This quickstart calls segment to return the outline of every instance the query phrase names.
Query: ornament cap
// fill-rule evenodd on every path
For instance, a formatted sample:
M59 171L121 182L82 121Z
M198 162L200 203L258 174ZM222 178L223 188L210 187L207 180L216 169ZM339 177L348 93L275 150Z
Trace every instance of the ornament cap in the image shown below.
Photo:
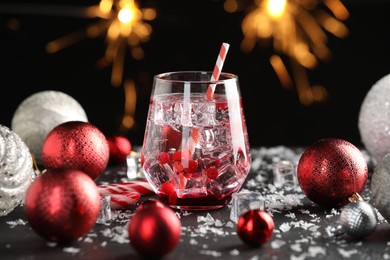
M356 202L363 201L362 197L357 193L353 193L348 199L349 202Z

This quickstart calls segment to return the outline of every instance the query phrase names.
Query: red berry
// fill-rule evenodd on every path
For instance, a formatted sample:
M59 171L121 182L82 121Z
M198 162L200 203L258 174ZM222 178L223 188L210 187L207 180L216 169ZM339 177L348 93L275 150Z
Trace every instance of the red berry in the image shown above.
M170 205L176 205L177 201L177 196L176 192L172 192L170 195L169 193L168 202Z
M214 167L209 167L211 168L206 169L206 174L209 179L213 179L217 178L218 174L218 170Z
M175 161L180 161L182 158L182 152L179 150L180 151L176 151L172 156L172 160Z
M180 149L179 151L177 151L173 154L172 159L174 161L178 161L187 160L191 158L190 152L186 150L181 151Z
M191 159L192 160L188 160L190 161L186 162L186 164L184 163L182 164L188 166L183 168L187 173L191 173L196 171L198 167L198 162L196 161Z
M174 192L175 190L173 184L172 184L168 182L164 182L161 186L161 188L160 186L162 192L166 194L170 194Z
M220 159L216 159L213 163L214 166L219 166L221 164L221 160Z
M158 156L158 160L160 164L165 164L169 162L170 158L168 153L164 152L160 153Z
M184 168L183 170L183 165L180 163L182 162L176 161L173 163L173 169L176 173L180 173L183 172Z

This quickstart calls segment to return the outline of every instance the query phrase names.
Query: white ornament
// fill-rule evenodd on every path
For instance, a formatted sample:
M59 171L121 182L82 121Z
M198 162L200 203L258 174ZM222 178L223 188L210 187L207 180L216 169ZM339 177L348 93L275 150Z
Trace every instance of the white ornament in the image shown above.
M358 126L361 138L361 140L367 151L373 158L374 162L376 163L386 154L390 152L390 73L377 81L368 92L361 106L359 115Z
M25 194L29 185L33 182L35 175L33 168L33 161L29 149L19 136L8 128L4 126L0 125L0 216L4 216L6 215L23 202Z
M74 98L69 95L58 91L48 90L46 91L38 92L26 98L17 108L13 116L11 124L11 129L20 136L21 139L26 143L38 164L42 163L41 157L42 147L44 141L47 135L53 128L62 123L70 121L79 121L88 122L86 114L83 108Z
M375 168L372 176L370 190L371 188L371 200L373 204L387 221L390 222L390 153L382 157L382 158L378 163Z

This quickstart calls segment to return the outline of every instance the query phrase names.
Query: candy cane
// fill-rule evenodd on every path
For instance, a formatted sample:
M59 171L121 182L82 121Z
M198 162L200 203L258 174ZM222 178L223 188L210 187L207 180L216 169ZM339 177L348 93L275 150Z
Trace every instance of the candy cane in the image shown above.
M133 205L138 202L138 201L142 195L146 195L154 193L149 183L145 180L146 181L140 180L142 181L134 181L101 185L98 186L98 190L101 196L105 196L109 195L111 196L110 205L112 209L118 209Z
M149 183L145 180L142 180L138 181L133 181L117 183L110 184L104 185L99 185L98 188L100 194L103 195L110 195L121 194L128 191L137 192L142 196L142 195L146 195L154 193L154 192Z
M137 192L129 191L119 194L111 195L110 205L111 209L119 209L124 208L128 206L135 205L139 200L141 196L141 194Z

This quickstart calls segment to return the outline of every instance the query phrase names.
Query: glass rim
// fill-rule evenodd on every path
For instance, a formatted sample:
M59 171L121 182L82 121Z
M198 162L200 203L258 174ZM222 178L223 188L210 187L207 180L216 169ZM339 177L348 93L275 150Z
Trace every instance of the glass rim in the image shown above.
M185 70L181 71L173 71L156 74L153 78L160 81L170 82L171 84L172 82L179 83L184 83L186 82L200 84L216 84L221 83L232 80L238 80L238 75L232 73L226 72L222 72L220 73L220 77L218 80L214 80L216 81L211 80L211 76L213 73L212 71L190 70ZM208 80L191 80L173 79L167 78L168 76L173 75L177 75L180 74L199 74L210 75L210 79ZM221 79L221 76L225 78Z

